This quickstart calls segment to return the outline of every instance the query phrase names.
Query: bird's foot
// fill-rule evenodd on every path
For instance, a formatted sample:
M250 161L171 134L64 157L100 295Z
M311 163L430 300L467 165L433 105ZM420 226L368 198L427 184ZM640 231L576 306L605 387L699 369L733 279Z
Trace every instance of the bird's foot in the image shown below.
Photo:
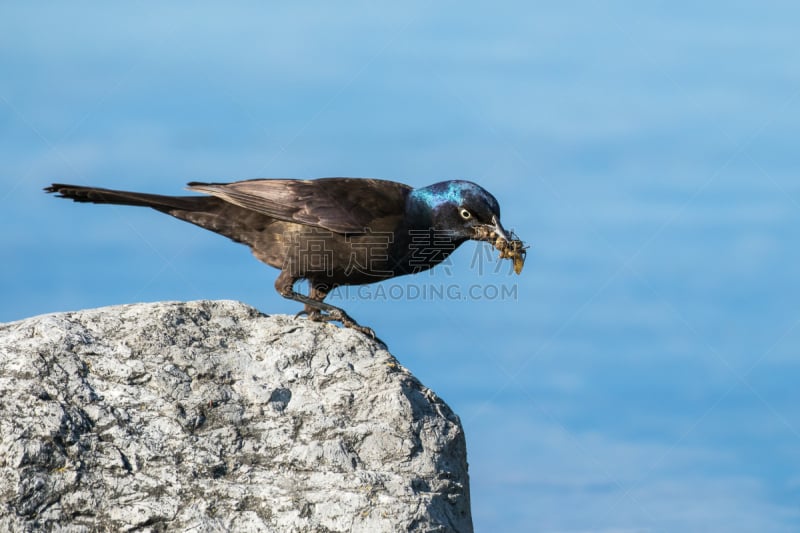
M316 310L310 311L302 311L296 315L306 314L308 320L322 322L329 322L333 321L341 323L343 327L349 328L368 336L373 339L384 344L382 340L377 337L373 329L359 324L343 310L337 308L324 312Z
M385 345L383 341L376 336L374 330L368 327L360 325L343 310L340 308L292 291L285 292L280 292L283 296L299 302L305 304L305 308L296 315L297 318L302 315L306 315L308 320L324 322L336 321L341 323L345 327L355 330Z
M343 325L345 327L353 329L363 334L368 336L374 340L379 340L377 341L382 342L376 335L373 329L369 327L360 325L353 320L348 317L334 320L340 321Z

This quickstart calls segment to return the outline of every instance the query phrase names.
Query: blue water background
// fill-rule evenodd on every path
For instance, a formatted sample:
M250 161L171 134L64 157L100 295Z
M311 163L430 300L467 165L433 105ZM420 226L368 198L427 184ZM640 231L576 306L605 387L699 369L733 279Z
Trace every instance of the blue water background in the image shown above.
M0 15L0 322L37 314L141 301L212 299L240 299L268 313L295 313L299 306L278 297L272 286L276 272L255 261L243 246L149 210L77 205L47 197L40 189L53 180L178 195L187 181L223 181L261 177L371 176L422 186L451 177L478 181L500 199L503 223L532 245L521 277L497 266L480 245L469 243L432 274L386 282L386 291L331 299L378 332L399 359L452 406L464 423L468 443L474 520L478 531L617 532L800 531L800 273L800 5L795 2L508 2L492 3L449 2L226 4L3 3ZM425 287L455 287L449 297L414 297ZM490 297L505 288L514 296Z

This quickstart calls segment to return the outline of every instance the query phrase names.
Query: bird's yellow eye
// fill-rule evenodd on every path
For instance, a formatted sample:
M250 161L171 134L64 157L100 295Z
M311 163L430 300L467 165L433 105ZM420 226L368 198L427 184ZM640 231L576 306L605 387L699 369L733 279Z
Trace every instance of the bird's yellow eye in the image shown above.
M464 208L460 208L460 216L464 219L466 220L471 218L472 215L471 214L468 210Z

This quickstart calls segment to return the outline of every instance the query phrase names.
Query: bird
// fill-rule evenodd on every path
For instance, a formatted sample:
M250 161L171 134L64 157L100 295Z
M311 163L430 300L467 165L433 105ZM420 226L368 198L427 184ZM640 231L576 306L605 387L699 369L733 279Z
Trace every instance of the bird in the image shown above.
M520 272L525 250L521 242L500 223L500 206L495 197L477 183L464 180L448 180L417 188L396 181L368 178L331 177L312 179L254 179L223 183L189 182L186 189L205 195L171 196L56 183L44 188L46 192L78 202L148 207L220 234L248 246L258 260L280 270L274 287L280 295L303 304L302 314L315 321L334 321L376 338L373 329L359 324L341 308L323 301L333 289L341 286L369 284L398 276L419 273L438 265L467 240L488 241L501 251L501 257L514 258L515 271ZM297 292L294 287L299 280L308 281L308 295Z

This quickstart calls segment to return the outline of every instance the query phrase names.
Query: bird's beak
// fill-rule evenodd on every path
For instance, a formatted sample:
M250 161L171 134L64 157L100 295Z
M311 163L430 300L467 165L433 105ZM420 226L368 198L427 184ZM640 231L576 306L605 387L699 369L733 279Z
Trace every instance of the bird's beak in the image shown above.
M525 246L524 242L517 238L513 231L507 232L502 226L495 215L490 224L483 224L475 227L474 239L491 243L493 247L500 251L500 259L513 259L514 271L519 275L523 267L526 255L527 246Z
M491 224L482 224L474 226L474 234L473 239L481 241L486 241L494 244L500 239L508 243L509 239L508 234L502 226L496 216L492 216Z
M508 236L497 217L493 216L492 218L493 228L494 233L508 242L510 240Z

